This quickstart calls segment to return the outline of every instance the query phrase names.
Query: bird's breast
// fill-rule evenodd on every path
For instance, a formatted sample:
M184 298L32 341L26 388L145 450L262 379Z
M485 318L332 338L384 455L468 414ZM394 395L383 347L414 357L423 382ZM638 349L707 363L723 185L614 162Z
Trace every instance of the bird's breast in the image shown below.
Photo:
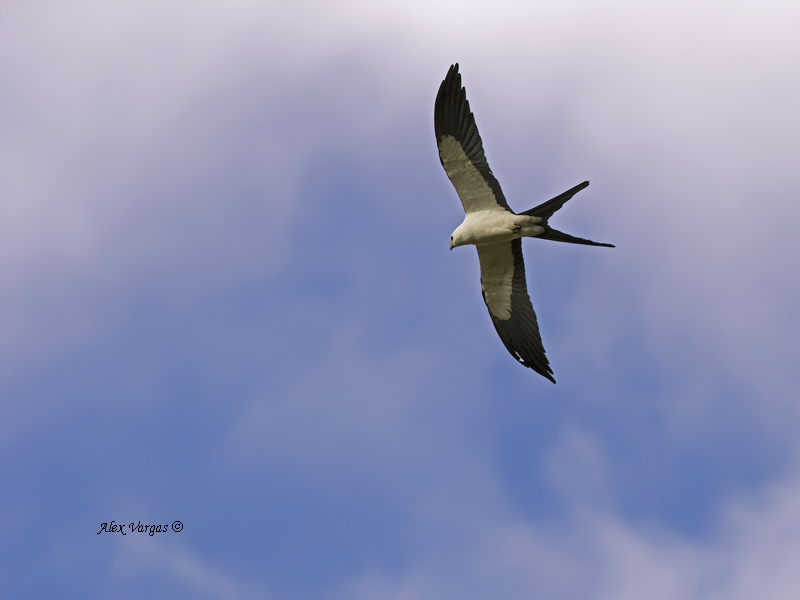
M522 215L517 215L505 210L468 212L460 228L461 238L465 244L484 245L494 244L528 236L540 235L545 230L539 225L541 218Z

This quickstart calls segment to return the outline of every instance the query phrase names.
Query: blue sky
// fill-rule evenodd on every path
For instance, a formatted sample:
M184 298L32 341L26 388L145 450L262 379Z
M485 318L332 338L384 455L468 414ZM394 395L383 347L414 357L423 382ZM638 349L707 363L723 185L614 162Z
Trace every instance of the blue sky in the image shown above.
M254 1L48 2L6 2L0 10L0 502L0 596L26 598L166 597L300 599L716 599L795 598L800 586L795 557L800 556L800 388L795 343L799 333L797 141L800 137L797 8L786 3L500 2L271 3ZM528 282L557 386L515 363L498 340L480 296L477 256L470 247L448 252L449 237L464 213L436 155L432 118L434 95L450 64L458 60L491 165L512 207L523 211L588 178L593 183L555 216L554 226L575 235L617 244L614 250L525 241ZM95 533L110 522L184 523L181 533Z

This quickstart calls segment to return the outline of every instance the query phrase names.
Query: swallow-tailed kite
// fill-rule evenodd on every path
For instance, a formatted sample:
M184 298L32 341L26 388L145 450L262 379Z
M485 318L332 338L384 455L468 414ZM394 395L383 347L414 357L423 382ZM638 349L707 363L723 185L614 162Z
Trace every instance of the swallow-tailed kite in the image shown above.
M517 215L510 208L485 158L481 139L463 87L456 63L449 70L439 89L435 102L434 119L435 132L441 163L460 197L466 214L463 222L450 237L450 248L470 244L476 246L480 263L482 294L495 327L506 348L519 362L555 383L552 370L545 355L537 321L527 290L521 243L521 237L533 237L569 243L610 247L614 246L571 236L549 227L548 219L579 191L590 185L587 180L543 204Z

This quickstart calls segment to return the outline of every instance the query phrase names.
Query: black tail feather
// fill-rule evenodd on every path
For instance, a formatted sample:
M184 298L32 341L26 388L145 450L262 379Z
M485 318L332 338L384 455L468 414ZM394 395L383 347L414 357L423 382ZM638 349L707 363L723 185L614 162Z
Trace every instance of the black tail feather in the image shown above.
M541 225L545 228L545 232L535 237L543 239L568 243L607 247L615 247L614 245L605 243L600 243L572 236L551 228L548 224L548 219L578 192L589 186L589 181L585 181L559 195L539 205L520 214L528 216L537 216L542 218Z
M589 186L589 180L579 184L557 196L531 209L519 214L530 216L537 216L542 218L545 223L559 209L578 192Z
M545 232L537 236L537 238L568 243L596 246L609 247L615 247L614 245L605 243L600 243L585 239L576 237L569 235L545 225Z

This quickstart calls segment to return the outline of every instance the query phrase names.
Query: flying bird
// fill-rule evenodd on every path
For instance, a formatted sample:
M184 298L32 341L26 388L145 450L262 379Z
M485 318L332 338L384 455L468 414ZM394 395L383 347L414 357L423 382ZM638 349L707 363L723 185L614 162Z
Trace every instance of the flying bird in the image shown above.
M556 383L543 347L537 320L527 290L521 243L521 237L537 237L543 239L577 244L611 247L615 246L571 236L550 227L549 218L578 192L590 184L586 181L536 207L519 214L512 212L486 160L481 139L463 87L457 64L451 66L438 91L434 111L434 126L440 160L464 207L466 217L450 237L450 249L464 245L476 245L480 264L482 294L494 325L505 347L520 363Z

